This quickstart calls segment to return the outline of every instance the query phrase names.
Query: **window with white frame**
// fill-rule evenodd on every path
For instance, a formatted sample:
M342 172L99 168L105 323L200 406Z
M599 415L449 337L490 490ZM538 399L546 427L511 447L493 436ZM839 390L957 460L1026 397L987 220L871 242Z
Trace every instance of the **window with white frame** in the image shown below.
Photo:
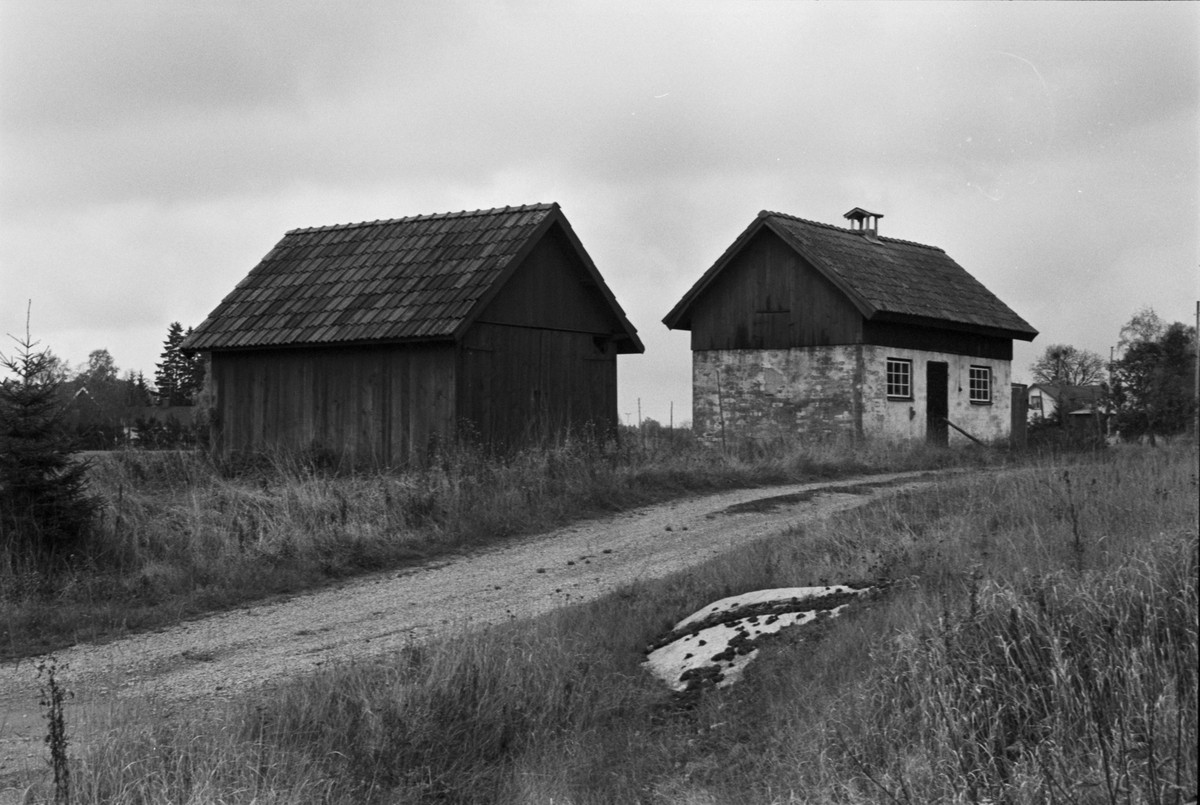
M887 399L892 400L912 400L912 360L888 358L886 364L886 383Z
M990 404L992 400L991 368L984 366L971 366L969 370L969 401L974 404Z

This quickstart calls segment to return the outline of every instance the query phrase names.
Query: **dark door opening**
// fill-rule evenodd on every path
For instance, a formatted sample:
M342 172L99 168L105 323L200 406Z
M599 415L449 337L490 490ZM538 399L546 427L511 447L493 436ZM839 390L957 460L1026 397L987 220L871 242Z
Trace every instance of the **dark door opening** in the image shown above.
M929 361L926 365L926 399L927 443L943 446L948 445L948 362Z

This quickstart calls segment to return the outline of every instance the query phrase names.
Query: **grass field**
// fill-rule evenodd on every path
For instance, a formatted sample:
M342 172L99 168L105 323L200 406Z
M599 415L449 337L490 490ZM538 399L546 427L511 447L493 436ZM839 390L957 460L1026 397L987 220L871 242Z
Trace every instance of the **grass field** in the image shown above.
M273 595L297 592L353 575L417 562L472 545L498 542L517 534L538 532L577 519L698 492L835 477L868 472L1009 461L1004 452L903 449L890 445L775 445L726 454L703 447L687 434L676 432L644 444L630 438L622 448L575 442L523 452L502 460L468 449L450 449L426 470L345 476L293 459L277 458L217 467L197 453L124 451L91 455L91 488L102 500L101 516L88 553L51 575L36 571L26 559L0 551L0 659L43 653L63 645L155 627Z
M1195 796L1197 781L1197 454L1192 447L1125 448L1071 460L1062 457L944 482L927 491L886 499L664 580L637 585L590 604L412 649L385 663L344 666L183 725L133 716L73 768L74 794L79 802L267 802L728 803L843 802L1184 803ZM817 631L782 639L763 651L739 685L686 700L672 694L642 670L643 647L672 622L714 599L743 590L884 577L894 582L890 595Z

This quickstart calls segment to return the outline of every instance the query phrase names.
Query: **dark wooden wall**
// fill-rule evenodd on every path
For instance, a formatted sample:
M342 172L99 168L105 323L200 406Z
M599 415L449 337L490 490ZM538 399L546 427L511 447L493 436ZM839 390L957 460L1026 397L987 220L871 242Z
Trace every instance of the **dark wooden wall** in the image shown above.
M455 402L455 346L449 345L407 345L214 352L212 363L215 404L214 450L225 456L236 450L302 450L317 448L332 450L341 460L353 466L396 465L422 457L433 438L453 435Z
M614 432L617 422L616 352L610 339L585 333L491 324L476 324L469 332L462 345L458 394L460 415L474 434L487 443L509 446L563 434L568 430Z
M476 320L482 322L597 334L615 334L623 332L622 326L575 252L568 244L562 231L555 225L533 248Z
M1024 384L1011 383L1010 442L1014 447L1023 447L1027 444L1028 422L1028 386Z
M556 226L536 245L474 323L462 341L458 384L459 416L478 437L491 444L512 445L557 435L569 429L613 432L617 426L616 351L611 337L624 329L562 232Z
M999 360L1012 360L1012 339L933 327L911 325L905 323L873 321L864 321L863 339L864 343L897 348L928 351L970 356Z
M859 311L831 282L810 266L774 233L764 228L744 247L695 304L691 320L692 350L739 349L768 349L860 343L863 319Z

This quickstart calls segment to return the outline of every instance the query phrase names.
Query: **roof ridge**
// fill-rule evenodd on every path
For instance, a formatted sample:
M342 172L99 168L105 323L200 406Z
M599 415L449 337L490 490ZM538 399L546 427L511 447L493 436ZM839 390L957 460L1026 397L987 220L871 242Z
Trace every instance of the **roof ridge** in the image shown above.
M308 227L295 228L287 231L287 235L325 231L342 230L420 221L437 220L478 216L494 215L509 212L524 212L536 210L551 210L560 208L557 202L531 204L464 211L414 215L398 218Z
M823 228L855 235L861 235L859 231L846 228L822 222L805 219L790 214L767 210L761 210L758 217L779 217ZM913 246L938 252L945 254L945 250L939 247L903 239L876 235L875 240Z

